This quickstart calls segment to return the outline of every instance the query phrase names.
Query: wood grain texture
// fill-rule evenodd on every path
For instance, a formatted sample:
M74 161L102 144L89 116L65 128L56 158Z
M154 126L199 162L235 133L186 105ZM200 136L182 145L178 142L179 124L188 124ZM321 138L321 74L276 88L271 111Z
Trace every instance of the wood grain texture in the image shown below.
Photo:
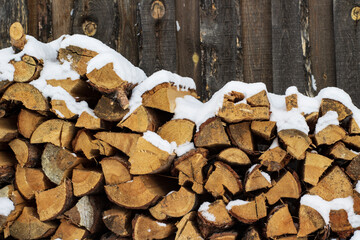
M279 0L271 0L272 28L272 60L273 82L273 93L284 94L286 89L290 86L297 86L298 90L303 93L305 92L306 81L305 80L304 59L301 44L300 22L299 1Z
M176 20L179 27L176 34L177 46L177 72L179 75L188 77L192 78L195 82L198 90L198 94L201 94L202 81L201 77L200 40L200 29L199 6L199 2L191 0L176 0Z
M262 82L266 84L268 91L272 91L272 41L271 10L271 1L269 0L256 1L250 0L242 0L241 3L242 38L243 48L244 74L244 82Z
M337 86L349 93L355 105L360 106L360 94L359 96L360 87L359 83L360 77L360 61L359 57L360 53L360 27L359 22L352 19L351 14L353 7L360 4L360 0L343 0L341 1L334 1L334 26L335 46Z
M9 29L11 25L11 24L17 21L21 23L24 29L25 33L27 33L28 29L28 14L27 1L23 0L14 0L10 1L6 0L0 0L0 49L11 46L10 45Z
M140 66L148 76L157 71L163 69L175 72L176 70L176 33L175 10L175 0L158 1L140 0L140 7L141 31L140 61ZM164 8L162 10L156 9L162 4ZM158 13L155 11L165 11ZM154 17L151 15L154 14Z
M48 42L49 39L50 41L51 35L51 5L50 0L29 0L27 1L28 11L28 34L33 36L40 41L44 42Z
M116 20L116 13L117 9L114 0L80 0L74 1L73 22L72 29L72 33L86 34L87 35L98 39L104 43L112 48L115 48L115 42L118 30L118 23Z
M236 18L235 0L211 1L213 0L202 0L200 3L200 29L202 69L202 87L200 96L201 96L203 100L208 100L217 90L221 88L229 81L236 80L236 41L237 33Z
M61 35L66 34L71 34L72 18L71 14L73 13L73 0L52 0L52 5L51 3L52 11L52 30L53 38L56 39L60 37Z
M335 52L333 20L333 0L309 0L309 30L310 52L311 67L314 78L316 82L317 90L318 91L328 86L336 86L335 58Z
M137 66L139 62L138 43L139 45L138 38L138 34L137 11L137 6L140 0L118 0L117 3L118 7L119 29L116 44L116 50L119 52L133 64Z

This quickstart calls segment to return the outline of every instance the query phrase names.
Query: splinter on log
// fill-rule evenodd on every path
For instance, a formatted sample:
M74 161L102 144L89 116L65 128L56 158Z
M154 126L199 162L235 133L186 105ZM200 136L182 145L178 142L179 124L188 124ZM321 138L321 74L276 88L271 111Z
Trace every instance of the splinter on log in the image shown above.
M17 160L21 167L35 167L38 162L39 164L41 153L40 149L35 145L30 144L27 140L17 138L17 139L12 140L9 144L10 147L13 151Z
M171 223L165 223L156 221L151 218L144 215L136 215L132 222L133 228L133 232L132 236L134 240L155 239L163 239L168 237L174 233L176 229L175 225Z
M261 164L267 167L267 171L278 171L285 167L290 161L291 157L290 156L286 151L279 147L274 147L276 148L269 149L262 154L259 158L260 161L261 159Z
M297 160L301 160L305 158L305 152L311 144L311 140L308 136L308 135L296 129L285 129L287 130L282 130L278 133L279 139L282 143L283 142L286 147L287 152L291 155Z
M249 158L245 152L237 148L227 148L219 153L218 158L222 161L230 165L238 166L245 165L250 165L251 163L250 159Z
M187 214L177 223L176 224L177 229L178 229L176 233L175 240L184 240L191 239L198 240L202 240L203 238L200 232L197 227L196 219L198 214L194 211Z
M275 237L287 234L297 234L297 231L295 226L291 215L288 208L288 205L284 204L285 205L280 205L274 208L270 213L266 226L266 236L269 238L275 238Z
M103 212L102 217L102 219L106 227L114 233L119 236L124 237L130 236L132 232L131 223L132 218L131 211L131 210L124 208L116 206L113 207Z
M196 147L215 148L225 147L229 147L232 145L231 144L227 135L224 128L223 124L219 118L215 117L209 119L200 126L200 130L195 134L194 139L194 143Z
M14 22L10 27L9 33L11 41L10 41L12 46L16 53L22 51L26 43L27 42L25 33L21 23L17 22Z
M300 205L299 214L299 230L297 236L300 237L305 237L314 232L324 227L325 226L325 222L319 212L318 212L314 209L308 206L304 205Z

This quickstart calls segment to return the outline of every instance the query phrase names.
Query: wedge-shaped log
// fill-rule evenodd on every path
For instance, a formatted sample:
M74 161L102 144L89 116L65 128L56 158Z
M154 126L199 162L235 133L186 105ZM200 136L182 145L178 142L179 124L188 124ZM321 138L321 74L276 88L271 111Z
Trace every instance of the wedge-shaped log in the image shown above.
M275 237L287 234L297 234L297 231L290 213L287 204L283 204L285 205L280 205L274 208L270 214L266 225L266 236L269 238L275 238Z
M353 159L347 167L346 169L346 173L349 175L352 180L356 181L360 180L360 154Z
M73 119L78 116L78 115L72 112L67 106L66 102L63 100L51 100L50 103L51 106L50 111L54 113L57 117L57 118L64 119Z
M176 233L175 240L184 240L188 239L201 240L203 239L200 232L197 227L196 220L197 215L195 211L194 211L187 214L177 223L176 224L177 229L178 229Z
M305 151L307 150L311 143L311 139L304 133L298 130L294 129L285 129L287 130L282 130L278 133L279 139L286 147L287 152L296 159L300 160L305 158Z
M215 197L219 197L220 196L226 199L226 198L225 194L228 192L234 195L242 191L242 184L240 179L236 172L229 166L226 164L219 161L218 161L214 163L215 169L209 176L204 187L210 193Z
M350 161L356 157L358 155L355 153L347 148L343 142L336 142L330 149L329 154L332 158L341 160Z
M169 191L169 186L163 183L164 179L159 177L148 175L143 176L134 176L133 180L123 183L115 185L105 185L105 191L109 200L120 206L131 209L147 209L151 205L155 203L161 196L165 196Z
M106 125L104 121L100 118L91 115L85 111L81 113L81 114L78 118L76 123L75 126L79 128L83 128L93 130L100 130L106 128Z
M285 97L286 109L288 111L289 111L294 108L298 108L298 101L297 94L292 94Z
M245 178L245 191L248 192L258 190L264 188L268 188L272 186L271 183L271 179L269 175L265 172L261 172L260 167L262 166L257 164L248 171Z
M331 145L338 141L339 141L345 137L347 135L346 134L345 130L341 127L337 125L329 125L319 132L315 134L315 141L318 146L321 145L325 144L326 145Z
M101 119L104 120L114 122L118 122L127 114L128 110L124 110L118 102L110 98L103 95L98 102L94 110L95 115Z
M41 153L40 149L36 146L29 143L29 141L22 139L17 138L17 139L12 140L9 144L10 148L12 149L15 154L16 159L22 168L23 167L35 167L40 161Z
M70 149L72 140L76 133L76 129L73 123L67 121L56 119L52 119L44 122L36 128L31 137L30 142L31 144L38 143L51 143L55 145L60 147L64 147Z
M242 239L240 240L261 240L260 234L259 234L258 230L256 230L252 225L246 232Z
M217 200L211 203L207 202L202 203L198 210L198 222L199 228L203 236L206 237L210 236L212 233L222 231L230 227L234 224L234 220L228 212L225 204L223 200Z
M90 100L92 96L93 98L95 93L95 92L87 82L81 79L74 79L69 78L65 79L47 79L46 82L47 84L52 86L55 87L59 86L60 87L67 91L72 97L76 98L77 101L88 100Z
M267 141L269 141L275 137L276 129L276 122L272 121L252 121L251 124L251 131L256 135L266 140Z
M246 224L250 224L255 222L267 216L267 210L265 200L265 196L266 195L262 194L258 196L256 196L254 200L249 202L248 201L236 200L229 202L229 203L226 208L233 217Z
M174 167L173 172L178 172L179 185L182 186L188 183L192 183L192 190L199 194L204 194L204 180L205 178L202 169L207 163L207 158L208 151L200 148L200 149L193 150L177 159L174 162Z
M330 201L336 198L345 198L353 195L353 190L352 185L350 181L344 172L337 166L335 166L330 172L319 181L317 185L310 189L309 192L311 194L320 196L322 198L327 201Z
M339 209L341 210L331 210L329 214L330 226L332 231L337 233L341 239L345 239L350 236L352 235L355 230L350 223L348 219L348 215L346 211L343 209Z
M58 185L60 184L62 180L68 177L74 167L83 162L83 159L75 156L69 151L61 147L59 147L49 143L45 147L41 159L42 168L45 174L50 180Z
M78 226L84 227L86 229L91 233L93 233L101 227L101 216L103 204L102 205L103 200L98 197L92 196L84 196L79 199L75 206L70 209L64 213L65 218L69 219L72 223Z
M83 169L78 169L74 168L72 174L72 179L74 195L77 197L81 197L85 195L88 195L100 192L103 188L104 183L104 179L103 175L100 171Z
M99 132L93 136L103 141L120 150L128 156L132 156L131 155L134 150L138 140L140 136L139 134L128 133L108 132Z
M16 101L21 102L24 106L26 108L31 110L42 111L48 111L49 109L49 104L40 91L33 86L29 84L25 83L16 83L7 88L2 97L2 100L12 101Z
M31 168L22 167L18 165L17 164L15 175L15 181L17 188L22 195L25 199L30 200L34 198L36 192L46 190L52 187L52 184L42 171L41 169Z
M259 92L250 97L249 96L246 100L248 104L254 107L270 107L270 103L267 96L267 92L264 90L263 90Z
M124 183L131 180L133 178L132 177L129 171L129 165L126 159L116 156L111 157L103 158L100 162L105 179L106 184L109 185L113 185L117 184Z
M269 191L265 194L269 204L272 205L276 203L281 198L292 198L297 199L300 197L301 191L301 187L300 182L296 173L291 173L288 171L277 181Z
M250 127L251 122L240 122L242 123L232 124L228 126L228 132L231 140L233 144L245 152L249 154L254 154L255 150L254 141Z
M219 111L217 115L219 117L224 121L228 123L237 123L243 121L264 120L269 120L270 116L270 112L268 107L253 107L247 104L242 103L236 104L232 102L228 101L224 101L222 108Z
M219 118L215 117L216 118L211 118L209 119L200 126L200 130L195 134L194 139L194 143L196 147L214 148L223 147L228 147L232 146L227 135L224 128L223 124Z
M157 134L170 143L175 141L178 146L187 142L191 142L193 135L195 124L191 121L184 119L174 119L176 120L171 120L166 123L159 128L157 132Z
M238 166L245 165L250 165L251 163L250 159L249 158L245 152L237 148L227 148L219 153L218 158L224 162L230 165Z
M130 114L130 116L125 119L124 119L117 124L118 127L125 127L131 130L132 131L141 133L142 132L151 131L155 132L159 126L160 122L158 118L157 114L154 109L148 108L141 105L141 106L136 109L135 111Z
M348 136L350 135L346 136L342 139L343 142L351 148L352 148L358 151L360 150L360 135Z
M308 183L312 185L316 185L318 183L319 179L328 167L332 164L333 160L321 155L320 154L307 152L306 155L304 169L304 182Z
M284 150L280 147L274 147L276 148L269 149L262 154L259 158L259 160L261 160L262 165L267 167L267 171L278 171L285 167L289 162L291 158L289 154Z
M144 137L140 137L137 142L135 147L129 159L130 165L130 173L138 175L159 173L169 169L175 156L175 154L162 150L146 140Z
M299 230L297 236L300 237L305 237L314 232L325 227L325 222L321 215L314 209L308 206L304 205L300 205L299 214Z
M36 209L32 207L24 207L24 208L20 216L14 222L10 227L10 235L16 239L38 239L50 237L55 231L57 227L57 224L51 221L44 222L39 220L38 214L36 213Z
M21 109L20 114L19 112L18 118L17 125L19 133L23 135L24 137L29 139L37 127L47 119L43 116L35 112L25 109Z
M132 214L131 210L124 208L116 206L114 206L107 210L102 213L102 219L106 227L114 233L119 236L124 237L130 236L132 233L132 225L131 227Z
M132 236L134 240L153 239L163 239L168 237L173 234L176 230L176 228L174 224L170 223L165 223L156 221L151 218L144 215L137 215L133 220L132 224L133 226L133 232Z
M358 124L354 118L351 118L349 121L348 129L347 129L350 135L351 134L360 134L360 128Z
M167 195L159 202L154 206L149 209L150 212L153 217L158 220L165 220L168 218L177 217L181 217L189 212L195 207L196 201L196 194L189 190L183 187L182 187L177 191L172 192Z
M42 67L42 66L39 61L35 58L28 55L23 55L20 61L11 60L10 62L13 66L15 70L14 72L13 79L16 82L22 83L29 82L39 77Z
M309 127L310 132L314 132L316 127L317 122L319 117L319 112L313 112L309 114L306 114L305 116L305 120L307 124Z
M12 181L14 176L14 167L16 164L16 160L12 153L5 151L0 151L0 184L13 182Z
M336 111L338 114L338 120L341 121L345 119L347 117L351 115L352 115L352 111L340 102L332 99L324 98L323 98L321 102L320 109L320 114L321 116L325 115L328 111Z
M20 22L14 22L10 27L9 31L10 39L11 44L13 48L16 52L20 52L24 47L27 41L26 38L25 32Z
M36 204L37 206L37 211L39 215L39 219L42 221L46 221L54 219L61 214L67 210L71 205L73 198L73 193L71 181L67 179L60 185L54 188L44 191L35 193Z
M9 118L0 118L0 142L10 142L10 141L18 136L18 132L16 124L16 118L12 117L7 117Z
M61 220L61 222L55 233L51 238L51 240L61 239L64 240L82 239L86 239L86 238L89 234L89 233L86 229L78 227L66 220Z

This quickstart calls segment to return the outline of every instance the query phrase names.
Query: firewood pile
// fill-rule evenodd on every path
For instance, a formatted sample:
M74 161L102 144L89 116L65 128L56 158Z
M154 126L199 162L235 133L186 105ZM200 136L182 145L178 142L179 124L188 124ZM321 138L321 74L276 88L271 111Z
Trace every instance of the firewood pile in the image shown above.
M192 80L163 70L148 77L119 54L94 38L79 35L65 36L46 44L26 35L20 23L14 23L10 29L12 47L0 51L0 231L4 238L25 239L209 239L213 240L250 239L340 239L360 236L360 155L360 111L345 92L336 88L323 89L316 97L306 97L291 86L283 96L268 93L263 83L248 84L239 82L230 82L205 103L197 100L195 84Z

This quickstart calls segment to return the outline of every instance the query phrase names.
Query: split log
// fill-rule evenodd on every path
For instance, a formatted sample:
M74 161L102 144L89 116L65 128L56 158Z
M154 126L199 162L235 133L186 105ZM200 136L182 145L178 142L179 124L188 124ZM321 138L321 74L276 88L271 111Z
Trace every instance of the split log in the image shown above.
M227 198L227 194L235 195L242 191L242 184L237 173L229 166L226 164L218 161L214 163L215 169L209 176L204 187L208 192L212 194L215 198L221 196L225 201Z
M279 139L286 147L287 152L297 160L301 160L305 158L305 151L307 150L311 143L311 139L304 133L298 130L294 129L285 129L287 130L282 130L278 133Z
M50 111L54 113L59 119L73 119L78 116L78 115L70 111L66 103L64 100L51 100L50 103L51 106Z
M265 194L269 204L272 205L282 198L292 198L296 199L300 198L301 191L301 187L300 182L296 173L290 173L288 170L273 186L269 191Z
M46 121L39 125L33 133L30 139L30 144L43 143L51 143L55 145L60 147L64 147L70 149L71 147L71 142L76 133L76 129L74 124L70 122L58 119L51 119Z
M351 148L357 150L355 151L359 151L360 149L360 135L357 135L353 136L345 136L342 140L345 144Z
M350 135L351 134L360 134L360 128L358 124L355 120L354 118L351 118L349 121L348 129L347 129Z
M350 223L348 219L348 215L346 211L343 209L339 209L341 210L330 210L329 217L331 230L337 233L341 239L345 239L353 234L355 230Z
M327 201L330 201L336 198L345 198L353 195L353 190L352 185L350 181L344 172L337 166L335 166L328 174L319 181L317 185L310 189L309 192L311 194L320 196L322 198Z
M103 158L100 162L104 176L106 184L109 185L114 185L124 183L130 181L132 178L129 171L129 166L128 162L124 159L120 157L116 156L111 157Z
M195 193L200 194L204 194L204 175L202 171L203 167L207 164L207 158L208 150L200 148L199 149L193 150L177 159L174 162L174 167L173 172L178 172L179 185L182 186L188 183L192 183L192 189Z
M279 171L285 167L290 161L291 157L290 156L286 151L279 147L274 147L276 148L269 149L262 154L259 158L259 160L261 160L262 165L267 167L267 171L273 172L275 171Z
M72 169L84 160L75 156L69 151L61 147L56 146L52 144L47 144L44 150L41 158L41 162L42 168L46 176L53 182L58 185L62 182L63 179L70 176Z
M72 179L74 195L77 197L81 197L85 195L88 195L100 192L103 188L103 182L104 178L101 172L99 171L94 170L78 169L73 169L72 175Z
M39 217L40 221L46 221L54 219L61 214L67 210L71 205L73 197L73 193L71 181L67 179L60 185L54 188L40 192L36 192L35 195L37 210Z
M309 127L310 132L314 132L316 127L317 122L319 117L319 112L312 112L312 113L305 115L305 120L307 123L307 124Z
M353 206L354 212L356 215L360 215L360 193L355 190L354 191L353 196L354 202Z
M109 209L103 212L102 217L102 219L106 227L114 233L119 236L124 237L130 236L132 232L131 220L132 220L131 212L132 211L125 208L122 208L117 206Z
M150 175L146 175L144 176L134 176L132 180L124 183L113 185L105 185L105 191L109 200L122 207L130 209L147 209L151 205L155 203L161 196L165 196L169 191L169 186L163 182L165 180L162 178Z
M0 151L0 184L13 182L12 181L14 177L14 167L16 164L16 160L14 156L9 152L4 151Z
M145 106L140 106L125 119L119 122L117 126L120 127L125 127L135 132L136 132L143 133L141 132L151 131L155 132L159 126L160 122L158 117L154 109L143 107Z
M240 122L242 123L233 124L229 125L227 130L231 140L233 144L239 148L240 149L249 154L254 154L255 152L254 140L252 134L250 127L251 122Z
M101 215L103 203L102 199L98 197L92 196L84 196L79 199L75 206L70 209L64 213L65 218L69 220L77 226L85 227L83 228L87 229L91 233L96 232L101 226L102 221L101 219Z
M245 95L243 93L235 91L231 91L230 93L224 95L224 101L229 101L235 103L237 103L241 101L245 98Z
M336 111L338 114L338 119L340 122L350 115L352 115L352 111L340 102L332 99L324 98L323 98L321 102L320 109L320 114L321 116L325 115L328 111Z
M247 98L246 100L248 104L254 107L270 107L270 103L268 99L266 90L263 90L257 93L252 96Z
M315 134L315 141L317 145L317 146L325 144L326 145L331 145L342 139L346 136L346 134L345 130L341 127L337 125L330 125L328 126L319 132Z
M228 147L232 146L227 135L224 128L223 124L219 118L215 117L209 119L201 125L199 131L195 134L194 139L194 143L196 147L215 148Z
M332 158L342 160L349 161L353 159L357 156L357 154L347 148L343 142L338 142L332 146L329 152L329 154Z
M17 139L12 140L9 144L10 147L15 154L16 159L21 167L35 167L40 161L41 153L40 149L36 146L29 143L29 141L22 139L17 138Z
M216 233L212 234L209 238L209 240L236 240L238 235L238 233L236 232L223 232L221 233Z
M16 118L12 117L7 117L9 118L0 118L0 142L9 142L13 139L17 137L18 133L17 127L16 124Z
M256 135L266 140L267 141L269 141L275 137L276 129L276 122L272 121L252 121L251 124L251 131Z
M305 237L324 227L325 227L325 222L321 215L314 209L310 207L305 205L301 205L299 211L299 230L297 236L300 237Z
M171 120L166 123L159 128L157 132L157 134L165 140L166 140L170 143L175 141L177 145L181 145L187 142L191 142L193 135L195 124L191 121L184 119L174 119L176 120Z
M144 215L137 215L133 220L132 224L133 228L133 232L132 236L134 240L153 239L162 239L166 238L170 236L174 233L176 229L174 224L170 223L165 223L156 221L151 218Z
M70 240L79 239L77 240L85 239L89 234L90 233L86 230L82 228L76 226L65 220L62 220L54 235L51 238L51 240L61 239L64 240Z
M270 176L266 173L261 171L260 169L261 165L257 164L247 171L245 178L245 191L248 192L258 190L264 188L268 188L272 186L271 184L271 180Z
M181 187L178 192L174 191L169 193L160 201L154 206L149 209L149 211L154 218L161 221L170 218L182 217L183 216L192 210L195 206L197 198L196 199L196 194L190 191L183 187Z
M68 78L66 79L47 79L46 82L47 84L52 86L55 87L60 87L67 91L68 93L78 101L82 101L83 100L87 101L91 101L95 94L96 97L96 92L91 88L87 82L81 79L72 79Z
M118 236L115 234L111 232L108 232L102 235L101 236L100 240L131 240L131 238L126 237L122 237Z
M36 79L40 76L40 72L42 68L42 66L39 61L35 58L27 55L23 55L21 58L21 61L17 61L11 60L10 62L13 66L15 70L14 73L13 78L14 82L26 83Z
M27 42L25 33L21 23L17 22L14 22L10 27L9 31L10 39L11 44L15 52L19 52L22 51L26 43Z
M217 200L211 203L205 202L199 207L198 212L198 223L200 231L205 238L209 236L215 232L222 231L230 227L235 223L231 216L228 212L225 204L223 200Z
M316 185L318 183L319 179L328 167L332 164L333 160L321 155L320 154L307 152L306 155L304 169L304 179L303 177L304 182L308 183L312 185Z
M98 102L94 110L95 115L99 118L107 121L114 122L118 122L127 114L128 110L124 110L117 101L114 100L103 95Z
M99 132L93 136L103 141L120 150L128 156L131 156L133 151L134 151L135 147L140 136L139 134L127 133L107 132Z
M176 233L175 240L189 240L187 239L201 240L203 239L197 227L196 220L197 215L195 211L194 211L187 214L177 223L176 224L177 229L178 229Z
M353 180L356 181L360 180L360 154L353 159L347 167L346 170L347 175Z
M261 240L259 232L253 227L250 227L246 232L245 234L241 240Z
M47 101L39 90L33 86L29 84L25 83L16 83L7 88L7 89L4 93L1 99L3 100L21 102L25 108L30 109L28 110L44 111L48 111L49 109L49 105Z
M195 90L191 89L184 91L179 90L178 87L171 83L162 83L150 90L145 92L142 96L142 102L143 106L158 109L167 112L174 113L174 112L176 106L175 99L179 97L183 97L187 95L190 95L194 97L197 97L196 92Z
M266 225L266 236L269 238L274 238L282 235L289 234L297 234L297 230L296 229L291 215L288 209L288 204L283 204L285 205L280 205L274 208L270 214Z
M26 109L21 109L20 114L19 112L18 118L17 125L19 133L23 135L24 137L29 139L36 128L44 122L46 118L43 116L35 112L30 111Z
M265 199L265 194L260 194L262 195L256 196L254 200L249 202L248 201L236 200L229 202L229 203L226 208L233 217L246 224L250 224L255 222L267 216L267 211Z
M95 116L93 116L88 113L84 111L85 112L82 112L80 116L79 116L75 125L75 127L88 129L91 130L99 130L103 129L107 127L105 122L101 119Z
M293 109L294 108L298 108L298 103L297 94L292 94L285 97L286 106L286 110L289 111Z
M222 161L230 165L239 166L246 165L250 165L251 163L250 159L249 158L245 152L237 148L227 148L219 153L218 158Z
M11 236L17 239L37 239L50 237L55 231L57 227L57 224L51 221L44 222L39 220L38 214L36 213L36 209L32 207L24 207L24 208L21 214L14 222L10 227L10 232Z
M221 108L218 112L217 116L219 117L224 121L228 123L237 123L243 121L264 120L269 120L270 116L270 112L268 107L253 107L247 104L242 103L236 104L234 102L228 101L225 100Z
M39 169L22 167L18 165L17 164L15 175L15 183L17 188L22 195L26 200L30 200L34 198L35 197L35 193L39 191L43 191L49 189L52 185L43 172Z

